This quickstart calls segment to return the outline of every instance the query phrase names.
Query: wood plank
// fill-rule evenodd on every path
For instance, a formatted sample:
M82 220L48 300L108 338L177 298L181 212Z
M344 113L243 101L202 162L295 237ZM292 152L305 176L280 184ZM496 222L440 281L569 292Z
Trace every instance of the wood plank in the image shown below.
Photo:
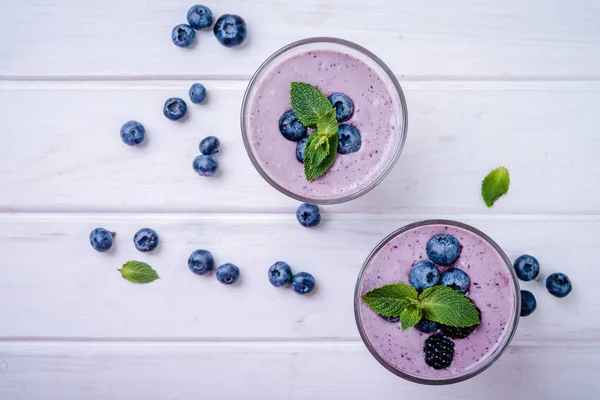
M244 212L291 212L298 204L270 187L253 168L245 152L240 135L238 117L245 81L208 81L210 104L190 107L189 119L181 124L168 121L162 114L163 101L170 96L185 96L190 82L172 82L144 83L0 83L0 134L4 139L0 151L0 211L15 211ZM589 113L589 105L600 102L600 83L581 82L559 83L411 82L406 85L409 109L409 133L404 152L394 170L379 187L357 201L335 207L332 212L364 212L439 213L598 214L600 210L600 187L590 184L590 177L597 168L597 149L600 145L595 113ZM191 168L201 138L210 134L220 135L223 145L220 176L208 179L197 176ZM512 174L511 192L491 210L486 209L480 196L480 182L489 170L505 164ZM130 148L122 143L118 134L121 124L130 119L138 119L147 127L148 143L140 148Z

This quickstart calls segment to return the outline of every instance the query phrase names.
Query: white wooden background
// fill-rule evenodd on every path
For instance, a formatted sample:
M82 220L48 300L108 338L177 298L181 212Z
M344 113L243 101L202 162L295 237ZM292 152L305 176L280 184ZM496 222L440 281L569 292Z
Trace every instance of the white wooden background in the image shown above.
M222 48L209 32L197 34L197 46L187 51L170 43L171 27L184 21L191 1L177 0L1 0L0 21L0 399L400 399L512 399L595 399L600 391L600 278L597 255L600 246L599 125L600 83L600 3L535 0L476 1L324 0L230 0L206 3L217 14L238 13L248 22L249 42L241 49ZM351 307L355 280L363 260L383 236L408 222L433 217L453 218L474 225L492 236L512 258L528 251L542 263L542 278L554 271L565 271L574 281L574 292L562 301L547 295L542 282L521 285L538 295L538 311L522 321L515 339L506 354L487 372L467 382L449 387L426 387L403 381L379 366L359 340ZM352 203L323 208L323 226L311 231L298 226L293 213L298 204L275 191L253 169L243 149L238 122L241 97L251 74L269 54L291 41L318 35L338 36L366 46L388 63L403 84L409 106L409 133L404 152L392 174L376 189ZM187 270L186 259L195 248L209 248L219 261L239 264L243 278L237 287L225 287L212 278L194 276ZM278 258L315 275L319 290L310 298L270 287L265 270ZM198 178L190 167L200 139L212 133L222 138L221 177L209 179ZM160 112L166 97L187 97L187 88L198 80L209 89L209 104L191 107L185 123L169 122ZM511 192L489 211L479 196L480 179L499 164L509 167L512 179ZM145 287L125 282L115 269L131 258L150 262L163 278ZM147 146L130 149L119 140L119 127L130 118L140 120L147 128ZM160 250L151 256L138 253L132 245L132 234L144 225L158 230L161 240ZM98 225L118 231L113 252L100 255L88 246L88 232Z

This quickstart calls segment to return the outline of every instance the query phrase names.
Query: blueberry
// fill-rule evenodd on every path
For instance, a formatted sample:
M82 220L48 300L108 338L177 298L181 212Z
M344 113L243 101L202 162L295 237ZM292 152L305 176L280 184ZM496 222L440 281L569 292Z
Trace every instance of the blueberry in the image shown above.
M220 266L216 269L216 276L217 280L223 284L228 285L234 284L239 278L240 272L239 268L235 264L227 263Z
M149 228L142 228L135 234L133 239L136 249L142 252L150 252L156 249L158 245L159 241L159 237L155 231Z
M546 282L546 287L549 292L553 295L560 298L567 296L572 290L572 285L570 280L566 274L560 273L553 273L547 277Z
M303 272L299 272L293 276L291 285L293 290L297 293L301 295L308 294L314 289L315 285L315 281L313 276L309 273Z
M422 291L426 288L431 287L439 283L440 277L440 273L436 265L429 261L420 261L413 265L409 273L409 281L412 286L418 291Z
M351 125L343 124L339 126L337 134L339 139L337 152L341 154L347 154L355 152L359 150L361 146L362 142L360 131L355 127Z
M210 176L216 173L219 166L218 161L211 155L199 155L194 159L193 164L193 169L201 176Z
M181 24L174 27L172 31L171 37L174 44L179 47L184 48L190 47L194 43L195 37L195 32L190 25L185 24Z
M195 274L199 275L203 275L213 270L214 268L214 260L213 256L209 251L200 249L192 252L188 260L188 266L191 271Z
M441 265L450 265L456 261L461 251L460 244L456 238L448 234L439 234L431 238L427 244L426 247L427 254L430 260L436 264Z
M304 203L298 207L296 214L297 219L300 224L305 227L314 227L320 223L321 218L318 206L310 204Z
M421 319L414 327L419 331L423 333L432 333L440 329L440 324L436 322L429 320L425 319Z
M190 87L189 92L189 96L192 103L198 104L203 102L205 100L206 96L206 88L200 83L195 83Z
M287 140L294 141L299 141L305 137L307 133L307 129L300 121L295 114L293 110L289 110L282 115L279 120L279 129L281 133Z
M126 144L130 146L138 145L144 141L145 137L145 129L142 124L136 121L128 121L121 127L120 134L122 141Z
M291 283L292 279L292 271L290 266L286 262L278 261L269 268L268 273L269 280L272 285L276 287L280 287L285 286Z
M400 321L400 318L398 317L392 317L386 316L379 314L378 314L381 318L388 322L392 323L396 323Z
M521 290L521 307L520 316L523 317L529 316L531 314L535 311L537 304L535 297L530 291L525 290Z
M225 14L218 18L213 29L214 34L217 39L223 46L230 47L240 45L245 39L247 34L246 23L239 15Z
M167 118L174 121L180 119L184 117L187 111L187 106L185 102L180 98L170 98L164 103L163 113Z
M198 30L209 28L213 22L213 15L210 9L203 5L193 5L189 10L187 14L187 19L190 26L195 29Z
M464 294L469 290L470 283L470 279L468 275L463 271L459 269L455 268L449 268L443 273L442 273L440 281L441 285L449 287L455 290Z
M89 236L89 240L92 247L99 252L103 252L108 251L111 247L113 242L113 238L115 234L114 232L111 232L103 228L96 228L92 230Z
M298 160L302 163L304 163L304 152L306 147L307 139L308 141L308 136L306 136L297 143L296 152L296 156Z
M348 120L352 117L354 110L354 106L353 102L349 97L344 94L340 93L334 93L328 98L332 106L336 108L336 118L339 123L344 122Z
M199 147L200 152L205 155L212 155L219 152L220 146L220 142L218 138L214 136L208 136L201 141Z
M516 259L514 263L514 267L516 274L520 280L526 281L530 281L534 279L538 276L539 272L539 264L536 258L532 256L528 255L522 255Z

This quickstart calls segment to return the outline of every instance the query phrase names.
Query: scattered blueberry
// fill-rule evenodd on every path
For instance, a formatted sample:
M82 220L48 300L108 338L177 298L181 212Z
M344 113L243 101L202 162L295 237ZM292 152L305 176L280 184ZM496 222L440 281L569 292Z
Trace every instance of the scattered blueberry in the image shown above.
M276 287L280 287L285 286L291 283L292 279L292 271L290 266L286 262L278 261L269 268L268 273L269 280L272 285Z
M195 29L198 30L209 28L213 22L213 15L210 9L203 5L193 5L189 10L187 14L187 19L190 26Z
M419 331L423 333L432 333L436 331L440 328L440 324L436 322L429 320L425 319L421 319L414 327Z
M184 24L180 24L173 28L171 37L174 44L179 47L184 48L190 47L194 43L195 37L195 32L190 25Z
M184 117L187 111L187 106L185 102L180 98L170 98L164 103L163 113L167 118L174 121L180 119Z
M217 160L211 155L199 155L194 159L193 164L193 168L198 175L203 176L210 176L216 173L218 169L219 165Z
M339 126L337 134L339 139L337 152L341 154L347 154L355 152L359 150L361 146L362 142L360 131L355 127L351 125L343 124Z
M212 155L219 152L220 146L220 142L218 138L214 136L208 136L201 141L199 147L200 152L205 155Z
M465 294L469 289L470 283L470 279L468 275L463 271L459 269L455 268L448 268L441 276L440 283L441 285L449 287L461 293Z
M149 252L155 250L158 245L159 241L159 237L155 231L149 228L141 228L134 236L134 244L137 250L144 252Z
M381 314L378 314L381 318L388 322L392 323L396 323L400 321L400 318L398 317L393 317L385 316Z
M283 114L280 118L279 123L279 129L281 133L287 140L294 141L299 141L305 137L307 133L307 129L300 121L295 114L293 110L289 110Z
M336 118L339 123L344 122L350 119L353 114L354 110L354 106L353 102L347 95L340 93L334 93L328 98L332 106L336 108Z
M206 88L200 83L195 83L190 87L189 92L189 96L192 103L198 104L203 102L205 100L206 96Z
M535 296L529 291L525 290L521 290L521 307L520 316L525 317L531 315L535 311L537 304Z
M304 203L298 207L296 214L297 219L300 224L305 227L314 227L320 223L321 218L318 206L310 204Z
M214 34L217 39L223 46L230 47L240 45L245 39L247 34L246 23L239 15L225 14L218 18L213 29Z
M549 292L553 295L560 298L567 296L572 290L572 285L570 280L566 274L560 273L553 273L547 277L546 282L546 287Z
M526 281L530 281L534 279L538 276L539 272L539 264L536 258L532 256L528 255L522 255L516 259L514 263L514 267L516 274L520 280Z
M111 232L103 228L96 228L92 230L89 236L89 240L92 247L99 252L103 252L107 251L112 247L114 232Z
M456 238L448 234L437 234L427 242L426 249L429 259L436 264L441 265L449 265L455 262L459 255L461 250L460 244Z
M136 121L127 121L122 127L120 131L120 135L123 142L128 145L131 146L137 145L143 142L145 138L145 129L142 124Z
M301 295L308 294L314 289L315 285L315 281L313 276L309 273L303 272L299 272L293 276L291 284L293 290L297 293Z
M239 279L240 271L238 267L231 263L227 263L220 266L216 268L216 276L217 280L223 284L230 285L235 283Z
M434 334L425 340L424 353L425 351L425 360L428 365L437 370L443 369L449 367L452 362L454 354L454 343L449 339L439 334Z
M308 138L308 136L306 136L297 143L296 152L296 156L298 160L302 163L304 163L304 153L306 145Z
M203 275L213 270L214 268L214 260L213 256L209 251L200 249L192 252L188 260L188 266L191 271L195 274L199 275Z
M413 265L410 271L409 276L409 281L412 286L418 291L422 291L426 288L431 287L438 284L440 280L440 273L436 265L429 261L420 261Z

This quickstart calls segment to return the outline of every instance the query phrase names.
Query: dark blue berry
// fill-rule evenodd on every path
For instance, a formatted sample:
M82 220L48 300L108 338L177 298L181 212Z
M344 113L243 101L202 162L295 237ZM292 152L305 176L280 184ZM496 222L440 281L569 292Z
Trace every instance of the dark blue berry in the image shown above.
M218 169L219 165L217 160L211 155L199 155L194 159L193 164L193 168L198 175L203 176L210 176L216 173Z
M396 323L400 321L400 318L398 317L392 317L386 316L379 314L378 314L381 318L388 322L392 323Z
M351 125L343 124L339 126L337 134L339 139L337 152L341 154L347 154L355 152L359 150L361 146L362 142L360 131L355 127Z
M174 44L179 47L185 48L190 47L194 43L195 37L195 32L191 26L186 24L180 24L173 28L171 37Z
M214 34L218 41L224 46L231 47L239 45L245 40L247 33L246 23L239 15L225 14L218 18L213 29Z
M187 111L187 106L185 102L180 98L169 98L165 103L163 109L163 114L169 119L174 121L180 119L184 117Z
M449 367L452 362L454 354L454 343L449 339L439 334L434 334L425 340L424 353L425 351L425 360L428 365L437 370L443 369Z
M436 322L429 320L425 319L421 319L414 327L419 331L423 333L432 333L440 329L440 324Z
M319 224L321 219L319 207L311 204L303 203L298 207L296 214L297 219L300 224L305 227L313 227Z
M279 129L281 133L287 140L294 141L299 141L305 137L307 133L307 129L300 121L295 114L293 110L289 110L282 115L279 120Z
M441 276L440 283L441 285L449 287L461 293L465 294L469 289L470 283L470 279L468 275L463 271L459 269L455 268L448 268Z
M291 283L292 279L292 271L290 266L286 262L278 261L269 268L268 273L269 280L272 285L276 287L280 287L285 286Z
M315 281L313 276L309 273L303 272L299 272L293 276L291 285L293 290L297 293L301 295L308 294L314 289L315 285Z
M227 263L220 266L216 268L216 276L217 280L223 284L230 285L235 283L239 279L240 271L238 267L231 263Z
M534 312L537 306L536 297L529 291L525 290L521 290L521 304L520 317L524 317L528 316Z
M447 234L438 234L429 240L426 246L427 255L431 261L439 265L450 265L455 262L459 255L461 250L460 244L454 236Z
M561 298L567 296L572 290L572 285L570 280L566 274L560 273L553 273L547 277L546 282L546 287L549 292L556 297Z
M159 241L159 237L155 231L149 228L141 228L134 236L134 244L137 250L144 252L149 252L155 250L158 245Z
M201 141L199 147L200 152L205 155L212 155L219 152L220 146L220 142L218 138L214 136L208 136Z
M189 96L191 101L196 104L202 103L205 100L206 96L206 88L200 83L195 83L190 87L189 92Z
M344 94L340 93L334 93L328 98L332 106L336 108L336 118L339 123L344 122L348 120L352 117L354 110L354 106L353 102L349 97Z
M298 160L302 163L304 163L304 152L306 147L307 139L308 141L308 136L306 136L297 143L296 152L296 156Z
M436 265L429 261L420 261L413 265L410 271L409 276L409 281L412 286L418 291L422 291L426 288L431 287L438 284L440 280L440 273Z
M199 275L203 275L213 270L214 268L214 260L213 256L209 251L200 249L193 251L188 260L188 266L191 271L195 274Z
M143 142L145 137L145 129L142 124L136 121L127 121L122 127L120 131L120 135L123 142L128 145L132 146L137 145Z
M103 228L97 228L92 230L89 236L89 240L92 247L99 252L103 252L107 251L112 247L114 232L111 232Z
M534 279L538 276L539 272L539 264L536 258L532 256L528 255L522 255L516 259L514 263L514 267L516 274L518 278L524 281L530 281Z
M189 10L187 14L187 19L190 26L195 29L198 30L209 28L213 22L213 15L210 9L203 5L193 5Z

